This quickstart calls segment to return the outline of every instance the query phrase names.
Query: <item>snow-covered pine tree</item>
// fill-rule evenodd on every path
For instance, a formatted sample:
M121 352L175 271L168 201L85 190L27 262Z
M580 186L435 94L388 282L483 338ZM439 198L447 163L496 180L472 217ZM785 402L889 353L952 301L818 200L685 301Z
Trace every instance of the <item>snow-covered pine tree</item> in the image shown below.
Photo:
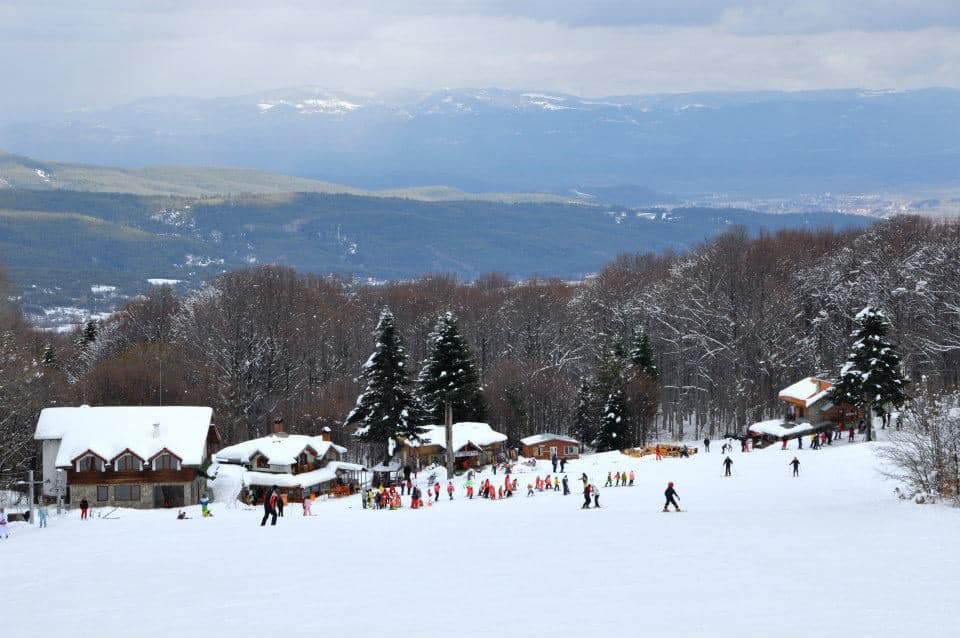
M81 333L77 339L77 345L82 347L90 344L96 341L100 332L100 325L98 321L92 318L87 320Z
M634 330L630 351L629 354L632 368L638 373L646 374L654 379L658 379L660 375L659 370L654 361L653 353L648 334L641 327Z
M56 353L50 343L46 343L41 358L43 365L47 367L52 367L56 365L57 361Z
M833 401L862 408L866 414L866 440L872 441L872 411L882 417L886 405L901 407L907 398L905 387L910 381L902 374L900 357L886 338L890 325L884 313L876 307L867 306L855 316L854 341L846 362L841 368L838 380L832 391Z
M478 373L474 365L471 351L460 333L457 320L454 314L449 311L440 316L430 336L433 351L424 362L417 381L417 396L422 406L434 423L440 424L444 422L444 410L447 403L452 406L454 422L467 421L484 421L486 410Z
M600 452L622 449L629 446L628 439L629 428L622 391L617 389L609 395L603 408L600 430L594 442L594 447Z
M345 426L356 426L355 435L375 448L383 450L385 458L389 455L389 439L398 436L415 439L423 430L420 425L422 415L415 398L408 388L409 382L406 369L406 356L401 337L395 326L394 316L386 307L381 313L375 332L376 342L375 350L362 367L360 376L366 383L365 389L359 396L355 407L346 418Z
M581 377L577 393L577 400L572 431L573 435L582 442L589 443L595 439L598 433L599 411L593 385L587 378Z

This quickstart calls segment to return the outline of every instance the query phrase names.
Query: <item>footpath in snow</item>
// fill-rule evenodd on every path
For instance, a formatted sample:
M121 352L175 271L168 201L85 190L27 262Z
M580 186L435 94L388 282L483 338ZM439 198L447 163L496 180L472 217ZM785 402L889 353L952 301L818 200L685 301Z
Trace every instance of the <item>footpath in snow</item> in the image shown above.
M108 520L79 521L77 512L55 517L46 530L13 523L9 540L0 540L0 572L5 576L4 625L5 635L136 636L386 635L393 636L662 636L761 637L778 636L954 636L960 580L960 553L956 548L960 510L898 501L879 474L872 445L841 443L818 450L733 452L733 477L723 478L722 454L702 452L689 459L633 459L614 452L585 457L566 466L572 493L544 492L526 498L526 484L550 469L547 463L518 476L519 495L499 501L467 500L459 478L455 500L419 510L363 511L359 497L317 502L313 517L303 518L299 505L290 505L276 527L259 527L262 510L213 504L214 518L200 519L198 508L188 508L189 520L177 521L174 512L121 510ZM601 510L583 511L578 478L583 471L601 488ZM674 480L685 513L660 513L666 481ZM608 471L633 470L638 478L634 487L603 488ZM802 463L800 477L792 479L788 463L796 454Z

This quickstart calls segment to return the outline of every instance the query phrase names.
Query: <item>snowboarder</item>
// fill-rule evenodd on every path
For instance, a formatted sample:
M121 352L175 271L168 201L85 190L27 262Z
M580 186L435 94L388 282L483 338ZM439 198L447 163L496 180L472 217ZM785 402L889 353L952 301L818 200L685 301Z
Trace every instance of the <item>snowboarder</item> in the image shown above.
M261 522L261 526L265 526L267 519L272 517L271 526L276 525L277 519L277 510L276 510L278 498L276 485L271 490L266 493L264 497L264 514Z
M800 463L797 457L795 456L792 461L787 466L792 466L793 470L792 477L797 477L798 475Z
M452 481L448 481L447 490L449 500L453 500L454 491L455 491L454 485Z
M599 501L599 491L596 487L591 485L591 493L593 497L594 503L594 507L598 509L600 508Z
M633 470L632 469L629 473L629 486L633 486L635 478L635 474Z
M708 437L704 439L704 444L705 450L708 454L710 451L709 447L710 445L710 441L709 437Z
M209 504L209 498L205 492L200 499L201 508L202 512L202 517L209 517L210 513L208 508Z
M89 503L85 497L80 502L81 516L81 520L86 520L88 515Z
M669 505L673 505L676 511L680 511L679 505L677 503L677 499L679 499L679 495L674 488L674 482L669 482L664 494L665 494L665 503L662 511L667 513Z
M570 493L568 481L568 478L565 474L562 480L563 494L564 495L569 495Z
M8 517L6 513L4 508L0 508L0 534L2 534L3 538L9 538L8 527Z
M583 490L584 502L581 509L590 509L591 490L591 486L584 480L584 486Z
M38 514L39 526L43 528L47 527L48 513L47 505L45 500L41 500L38 510Z
M731 469L733 462L731 458L728 455L723 462L725 470L725 476L731 476Z

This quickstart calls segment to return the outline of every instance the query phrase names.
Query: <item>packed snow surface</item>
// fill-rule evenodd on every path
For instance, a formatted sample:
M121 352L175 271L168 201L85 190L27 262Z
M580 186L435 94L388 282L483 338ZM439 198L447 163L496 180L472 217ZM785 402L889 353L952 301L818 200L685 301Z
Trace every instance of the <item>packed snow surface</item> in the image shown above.
M312 517L304 518L298 505L291 504L276 527L259 527L262 508L249 509L220 501L212 503L214 518L199 519L199 507L188 508L189 520L175 520L175 512L120 510L107 519L80 520L77 511L51 519L47 530L13 522L9 540L0 540L0 569L5 577L4 634L11 636L230 636L391 636L422 638L442 635L567 638L637 636L739 638L955 636L957 623L960 559L956 544L960 510L897 500L879 472L872 444L833 444L820 451L771 449L733 454L733 476L724 479L720 453L701 453L687 459L635 459L612 453L584 457L566 464L572 493L546 492L494 501L465 499L461 478L452 503L443 492L437 505L419 510L364 511L358 497L315 502ZM601 488L601 510L581 510L579 474L584 471ZM666 481L674 481L684 513L660 513ZM604 487L607 471L635 470L634 487ZM517 476L522 487L551 467L545 462ZM795 454L801 460L800 477L791 479L788 463ZM323 556L321 568L304 559L320 548ZM503 474L481 476L502 485Z

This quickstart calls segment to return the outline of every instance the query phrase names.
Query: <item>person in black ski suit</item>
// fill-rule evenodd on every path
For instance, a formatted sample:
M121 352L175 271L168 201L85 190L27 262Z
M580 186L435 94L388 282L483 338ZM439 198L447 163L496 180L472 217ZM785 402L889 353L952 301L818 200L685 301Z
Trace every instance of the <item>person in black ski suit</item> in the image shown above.
M284 502L282 496L282 494L277 491L276 505L277 513L281 518L285 515L283 513L284 509Z
M274 505L277 499L276 488L275 486L264 494L264 514L261 522L261 526L265 525L268 518L272 516L271 525L276 525L277 519L277 513Z
M710 441L709 437L704 439L704 444L705 450L708 454L710 450Z
M556 454L554 453L551 457L552 466L553 470L553 473L557 473L558 458Z
M728 455L723 462L725 470L725 476L731 476L731 469L733 462L731 458Z
M668 506L673 505L677 512L681 510L675 499L679 498L678 494L674 488L674 482L669 482L664 494L666 499L663 509L664 512L668 511Z
M590 489L590 485L586 482L584 482L583 494L584 498L584 502L581 509L589 509L590 507L591 494Z
M795 456L792 461L787 466L792 466L793 470L793 477L797 477L798 475L800 463L797 457Z
M562 474L565 470L566 458L561 458L560 461L560 471Z
M568 478L565 474L562 480L563 494L564 495L569 495L570 493L568 482Z

